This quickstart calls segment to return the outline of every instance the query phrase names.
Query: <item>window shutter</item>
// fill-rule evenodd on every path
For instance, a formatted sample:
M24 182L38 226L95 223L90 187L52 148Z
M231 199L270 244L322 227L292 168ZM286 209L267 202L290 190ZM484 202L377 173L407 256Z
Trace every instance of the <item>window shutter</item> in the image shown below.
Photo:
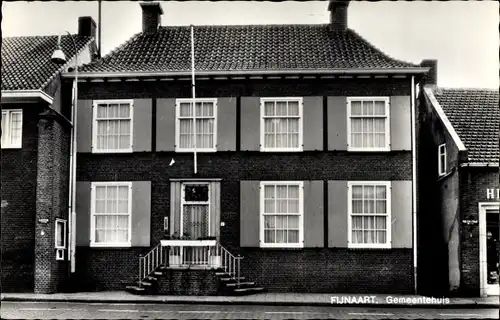
M175 99L171 98L165 98L157 99L156 126L156 151L175 151L176 117L176 112Z
M241 97L241 137L240 135L241 143L241 151L260 151L260 121L261 123L260 114L260 97Z
M131 214L132 224L132 234L131 245L137 247L149 247L151 238L150 234L151 226L151 181L134 181L132 184L132 210Z
M303 149L305 151L323 150L323 97L319 96L315 96L311 97L303 97L303 140L304 144Z
M259 237L260 231L260 204L259 181L241 181L240 184L240 247L260 247Z
M217 98L217 114L216 118L217 124L217 151L235 151L236 149L236 97L231 97L227 98Z
M332 96L327 98L327 105L328 113L327 111L328 125L328 150L347 150L348 137L347 136L347 100L345 96Z
M135 99L133 103L133 140L133 152L144 152L151 151L152 130L151 126L152 118L152 99Z
M92 152L92 138L93 116L93 100L78 100L78 107L77 114L78 118L77 125L77 152L86 153Z
M347 181L328 181L328 247L334 247L347 248L348 236L348 225L347 221L348 217L347 205L348 199L348 188Z
M220 218L221 214L220 195L220 182L211 182L209 187L210 193L209 197L210 201L210 227L209 236L215 236L219 241L220 231Z
M391 193L391 239L392 241L391 248L412 248L412 236L413 232L412 223L412 181L391 181L392 186L390 191Z
M179 237L183 235L180 233L181 200L182 193L181 186L181 182L171 182L170 187L170 233L172 236L175 232Z
M90 235L91 229L90 225L91 195L91 182L83 181L76 181L76 201L75 205L76 215L76 246L83 246L88 247L90 244Z
M390 125L390 142L391 150L411 150L411 117L410 96L391 96L389 105Z
M324 210L323 203L324 198L323 189L323 181L304 181L304 247L324 247Z

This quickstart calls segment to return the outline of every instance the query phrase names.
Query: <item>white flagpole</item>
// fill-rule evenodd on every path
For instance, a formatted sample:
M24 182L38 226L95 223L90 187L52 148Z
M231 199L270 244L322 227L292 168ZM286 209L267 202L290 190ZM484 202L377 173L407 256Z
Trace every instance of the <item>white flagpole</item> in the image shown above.
M194 156L194 172L196 175L197 171L197 155L196 128L196 116L195 93L195 65L194 38L194 27L195 26L191 25L191 60L192 82L192 93L193 127L193 136L194 142L193 140Z

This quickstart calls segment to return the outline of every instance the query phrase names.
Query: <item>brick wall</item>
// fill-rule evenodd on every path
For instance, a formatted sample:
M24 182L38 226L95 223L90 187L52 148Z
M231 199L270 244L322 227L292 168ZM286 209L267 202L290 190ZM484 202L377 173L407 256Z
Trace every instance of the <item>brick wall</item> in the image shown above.
M1 211L1 248L2 252L1 265L1 280L3 292L32 292L34 288L34 258L36 199L37 158L38 140L38 114L41 110L41 106L36 104L23 105L23 133L22 149L1 149L1 198L2 202ZM4 104L1 109L20 108L19 104L9 105Z
M478 202L494 202L499 200L487 199L486 189L491 188L498 188L499 178L499 173L498 168L463 168L460 174L460 179L461 219L479 220ZM461 236L461 259L462 263L461 270L462 283L460 288L463 295L478 296L480 285L479 258L479 224L475 225L464 225Z
M200 295L205 296L216 295L218 291L218 280L214 270L168 270L164 276L158 276L158 294L173 295Z

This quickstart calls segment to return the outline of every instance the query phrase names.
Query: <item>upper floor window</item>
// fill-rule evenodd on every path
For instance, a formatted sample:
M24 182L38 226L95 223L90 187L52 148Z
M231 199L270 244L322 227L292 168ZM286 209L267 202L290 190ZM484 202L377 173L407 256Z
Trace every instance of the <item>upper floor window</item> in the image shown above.
M92 182L91 205L91 246L109 246L118 247L131 245L131 228L132 194L131 190L132 186L132 182Z
M208 151L212 152L216 151L217 137L217 99L195 98L195 111L194 113L192 99L176 99L176 151L180 152L184 151L188 152L199 151ZM194 138L196 135L196 141Z
M391 196L390 182L370 182L348 182L348 243L349 247L358 248L391 248Z
M447 171L446 151L446 144L440 144L438 148L438 172L439 176L445 175Z
M303 98L261 98L261 151L303 151L303 128L302 124L303 120Z
M99 101L94 101L93 124L93 136L92 151L98 153L132 152L133 130L133 100L101 100Z
M22 109L7 109L2 111L2 115L1 126L2 131L1 140L1 148L22 148Z
M277 182L261 182L260 189L261 189L260 222L260 247L303 247L303 235L304 231L303 226L303 182L283 181Z
M390 151L390 134L389 111L389 97L350 97L347 99L348 115L348 151Z

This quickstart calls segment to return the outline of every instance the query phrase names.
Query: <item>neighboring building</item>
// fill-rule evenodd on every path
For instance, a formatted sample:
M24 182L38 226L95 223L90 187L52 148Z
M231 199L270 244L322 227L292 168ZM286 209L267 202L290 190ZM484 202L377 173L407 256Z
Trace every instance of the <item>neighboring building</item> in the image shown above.
M437 60L427 60L422 64L431 68L429 76L421 85L418 107L418 148L419 242L419 285L422 291L435 294L482 295L499 295L499 271L498 266L500 249L499 242L499 133L500 126L499 89L479 89L441 88L437 86Z
M65 251L63 233L67 218L68 194L68 183L69 135L71 125L69 121L71 104L62 101L71 101L71 90L62 93L60 72L75 64L72 59L78 55L79 62L88 63L94 58L95 49L94 36L95 25L90 17L82 17L79 21L79 34L75 36L77 53L69 35L61 38L62 49L70 61L64 66L51 62L51 56L57 44L58 36L3 37L1 54L2 62L1 104L2 108L1 165L1 280L3 292L23 291L50 292L62 289L61 284L68 274L67 263L64 258ZM56 227L59 232L60 237L56 237ZM56 250L56 246L63 248Z
M160 26L161 8L158 3L143 3L143 31L101 59L83 67L79 87L76 252L75 288L82 290L120 290L152 273L162 263L170 266L158 280L160 293L217 294L216 275L233 281L238 273L270 291L297 292L362 292L411 293L414 289L414 270L413 221L416 208L412 204L412 128L413 86L428 69L390 58L347 27L347 1L335 1L330 4L331 24L298 25L194 26L196 85L196 125L193 129L190 26ZM214 273L193 269L193 264L203 267L221 266L225 272ZM193 130L197 131L196 164L194 160ZM253 284L246 283L240 291L253 291ZM72 73L63 76L71 82ZM161 241L167 232L169 240ZM148 254L146 261L138 256Z

